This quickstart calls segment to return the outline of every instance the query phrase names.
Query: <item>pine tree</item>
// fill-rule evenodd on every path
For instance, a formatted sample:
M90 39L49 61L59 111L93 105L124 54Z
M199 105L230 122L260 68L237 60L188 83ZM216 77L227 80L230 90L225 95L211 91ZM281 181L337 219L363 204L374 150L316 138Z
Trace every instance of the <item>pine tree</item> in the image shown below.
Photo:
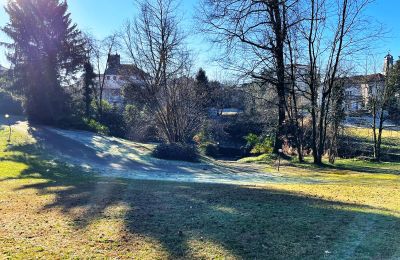
M213 96L213 90L211 89L211 85L209 81L205 71L201 68L200 68L196 76L196 86L195 93L196 91L197 100L202 103L202 106L204 109L208 107L212 104L214 99Z
M199 96L203 97L207 96L209 82L205 71L201 68L200 68L196 76L196 94Z
M67 84L67 80L80 68L84 58L83 40L76 24L72 24L66 1L52 0L11 0L4 9L11 19L2 30L13 42L7 45L8 51L8 58L13 66L14 82L13 87L14 91L22 95L24 99L24 107L29 119L38 122L48 124L54 124L58 123L69 114L69 97L63 87Z

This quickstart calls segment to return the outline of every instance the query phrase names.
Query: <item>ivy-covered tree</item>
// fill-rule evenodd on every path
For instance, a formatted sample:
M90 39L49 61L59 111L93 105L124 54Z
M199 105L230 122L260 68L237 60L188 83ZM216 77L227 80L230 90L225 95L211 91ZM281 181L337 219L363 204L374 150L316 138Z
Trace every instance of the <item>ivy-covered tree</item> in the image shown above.
M48 124L56 124L69 115L69 97L64 88L71 78L82 65L85 57L83 39L77 25L72 23L66 1L52 0L10 0L5 9L11 20L1 29L11 39L11 43L6 45L8 49L8 58L12 65L14 78L13 87L14 92L21 94L24 100L24 107L29 119L38 122Z

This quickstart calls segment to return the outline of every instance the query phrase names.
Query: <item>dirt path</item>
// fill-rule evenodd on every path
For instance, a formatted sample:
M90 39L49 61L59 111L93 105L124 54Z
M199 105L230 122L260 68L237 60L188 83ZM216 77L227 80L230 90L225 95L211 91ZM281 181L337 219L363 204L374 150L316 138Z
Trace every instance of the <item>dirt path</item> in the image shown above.
M284 177L278 173L264 173L262 165L239 164L235 162L209 161L198 163L192 163L177 161L172 161L162 160L154 158L150 155L153 145L132 142L117 138L98 135L93 133L81 131L72 131L57 129L49 127L29 127L27 123L23 121L18 121L13 127L19 131L27 131L36 140L37 144L44 148L50 154L61 160L74 165L78 165L84 168L98 173L103 176L148 180L157 180L187 182L216 183L228 184L249 185L269 183L298 182L296 179Z

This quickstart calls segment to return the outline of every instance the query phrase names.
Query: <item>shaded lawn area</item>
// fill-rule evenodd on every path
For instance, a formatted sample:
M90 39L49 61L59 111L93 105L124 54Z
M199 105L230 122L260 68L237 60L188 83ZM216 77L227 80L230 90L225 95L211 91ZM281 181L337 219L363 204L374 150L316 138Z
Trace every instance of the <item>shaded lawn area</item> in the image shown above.
M373 148L374 144L373 139L373 133L372 129L363 127L345 127L344 130L344 135L341 139L340 143L345 146L344 154L348 154L350 152L350 154L358 155L371 156L373 153ZM384 129L382 133L382 142L381 146L382 152L382 159L388 161L396 162L400 161L400 130L388 129ZM346 152L348 147L352 149Z
M354 258L396 259L400 258L400 179L398 174L354 171L341 174L336 170L301 169L305 172L297 173L288 168L286 173L308 178L314 177L322 182L311 184L276 184L257 187L126 180L122 179L100 178L40 154L34 144L21 137L6 152L4 131L0 136L0 258L64 258L91 258L112 257L119 258L172 259L181 258L284 259L303 258L314 259L329 258L333 259Z

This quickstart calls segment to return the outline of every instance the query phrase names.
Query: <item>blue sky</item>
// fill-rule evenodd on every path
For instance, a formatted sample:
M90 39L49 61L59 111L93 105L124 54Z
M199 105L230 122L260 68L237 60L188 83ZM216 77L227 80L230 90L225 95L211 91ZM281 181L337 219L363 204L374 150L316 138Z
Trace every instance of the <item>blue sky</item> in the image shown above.
M77 23L82 30L89 32L98 38L102 38L119 29L125 20L132 18L135 14L134 0L69 0L68 2L73 21ZM388 38L378 44L377 55L382 55L382 57L390 50L393 56L397 57L400 56L400 28L399 24L400 20L399 16L400 4L400 0L376 0L367 10L369 16L385 24L391 32ZM212 60L210 48L200 35L192 35L189 40L191 47L197 54L197 58L196 67L203 67L207 70L209 75L214 78L219 77L218 66L212 65L211 58ZM199 0L181 0L181 5L180 10L184 18L185 31L193 32L194 24L193 19L195 7L197 6ZM0 26L4 26L8 18L2 7L0 13ZM4 50L0 50L0 64L6 64L4 56ZM7 0L0 0L0 5L4 5ZM5 37L1 33L0 37Z

